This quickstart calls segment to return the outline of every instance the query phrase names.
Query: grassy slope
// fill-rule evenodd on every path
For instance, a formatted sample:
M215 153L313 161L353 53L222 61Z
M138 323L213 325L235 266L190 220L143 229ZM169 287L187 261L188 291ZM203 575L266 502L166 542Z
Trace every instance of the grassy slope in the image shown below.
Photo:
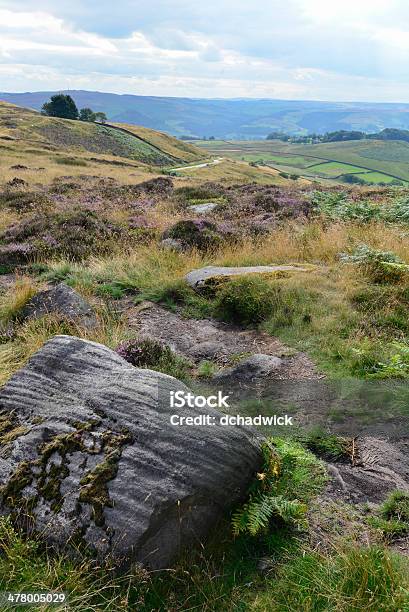
M159 132L135 126L117 126L133 132L135 136L106 126L43 116L35 111L0 102L0 167L2 181L7 182L17 176L29 182L47 184L61 176L75 176L87 174L95 176L111 177L126 183L132 183L144 180L161 173L160 166L170 167L200 162L209 156L200 149ZM281 179L275 171L253 168L247 164L236 165L233 171L227 163L223 168L195 169L190 173L195 180L219 179L245 182L254 181L264 183L282 183ZM14 165L25 165L24 173L13 169Z
M50 319L19 326L16 338L0 346L0 376L3 380L50 337L58 333L72 333L113 347L135 333L101 300L101 290L118 286L137 293L138 299L159 299L175 294L180 302L183 277L188 270L205 265L248 265L298 261L319 264L316 273L282 282L282 301L265 324L265 329L313 355L321 366L332 372L348 373L368 342L376 342L381 348L392 339L401 339L406 318L397 322L396 294L405 287L380 287L382 293L353 269L339 264L339 254L362 242L387 250L394 250L409 264L409 249L404 228L381 223L366 224L343 221L314 220L307 223L289 222L279 226L264 240L248 239L244 244L221 244L218 250L207 253L179 253L161 249L156 238L147 244L116 244L117 251L79 263L46 261L44 267L35 269L25 283L1 296L2 313L12 314L45 279L66 280L92 300L104 325L96 332L88 332ZM311 551L306 543L277 525L261 539L245 537L232 539L230 525L226 521L214 529L215 536L205 548L190 552L172 571L149 575L140 570L118 579L106 570L96 570L85 561L80 564L60 556L47 555L42 546L21 538L3 519L0 523L0 585L3 590L52 590L69 592L72 610L140 610L144 612L195 609L205 612L248 610L276 612L332 610L384 612L404 611L409 582L407 562L383 547L362 546L360 541L342 542L327 551ZM145 213L161 232L184 213L171 202L165 201ZM126 220L131 214L123 197L110 206L104 193L104 215L112 221ZM257 169L236 160L202 170L225 177L229 168L240 174L242 167L256 173ZM274 568L263 576L257 568L258 560L265 556L272 558ZM365 308L371 306L370 312L358 312L351 301L359 292L361 308L365 291ZM185 287L186 305L203 301ZM375 290L383 305L372 310ZM387 357L371 348L377 361ZM385 290L389 291L390 308L386 308ZM324 528L328 516L321 512ZM312 481L309 469L306 482Z
M208 155L203 155L202 151L196 147L183 141L180 141L162 132L155 131L145 127L118 123L113 125L126 129L142 139L147 140L156 147L171 156L182 161L187 162L201 161L201 160Z

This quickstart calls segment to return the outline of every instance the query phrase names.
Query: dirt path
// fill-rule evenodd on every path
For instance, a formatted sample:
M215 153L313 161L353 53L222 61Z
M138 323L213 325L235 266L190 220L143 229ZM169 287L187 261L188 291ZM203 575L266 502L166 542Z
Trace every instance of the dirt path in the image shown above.
M188 166L181 167L177 168L172 168L172 170L176 171L180 171L194 169L202 168L214 165L217 165L224 161L224 158L218 158L210 162L204 162L199 164Z
M227 365L240 356L258 353L272 355L282 358L283 364L279 374L279 379L294 379L301 380L322 378L315 366L308 356L301 352L295 352L277 339L257 330L244 329L209 319L199 320L182 318L180 314L168 311L157 305L147 302L140 307L128 307L124 304L124 309L129 325L135 329L141 337L156 339L168 345L176 352L196 364L204 360L210 360L221 366Z

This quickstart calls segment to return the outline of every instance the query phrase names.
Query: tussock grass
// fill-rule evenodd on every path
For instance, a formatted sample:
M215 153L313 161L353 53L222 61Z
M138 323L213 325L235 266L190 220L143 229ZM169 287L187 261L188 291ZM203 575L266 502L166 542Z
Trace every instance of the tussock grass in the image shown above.
M257 596L250 606L251 611L292 612L299 610L304 612L337 611L360 612L364 610L374 612L399 612L406 609L409 593L409 567L406 559L381 547L374 546L364 547L351 546L335 551L333 555L327 556L314 552L307 552L301 556L297 556L283 565L269 588Z
M17 280L13 287L6 292L5 296L3 296L0 305L0 325L4 326L17 318L20 312L27 303L37 292L38 288L34 281L29 277L22 277L17 279Z
M103 307L98 311L99 325L95 330L87 330L73 322L54 315L49 315L36 319L27 321L17 327L15 336L12 341L0 346L0 385L4 384L17 370L24 366L30 357L43 346L45 342L57 335L63 334L76 336L99 343L114 349L123 341L129 339L130 333L123 320L115 313Z

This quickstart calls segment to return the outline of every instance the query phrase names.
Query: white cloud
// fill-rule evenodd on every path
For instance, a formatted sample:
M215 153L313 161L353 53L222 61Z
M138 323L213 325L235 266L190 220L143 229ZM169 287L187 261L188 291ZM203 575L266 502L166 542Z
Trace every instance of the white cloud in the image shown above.
M409 62L409 7L404 0L261 0L255 5L245 0L209 0L205 3L194 3L188 0L117 0L114 6L107 0L100 0L97 7L84 0L18 0L1 0L0 13L0 90L23 91L30 89L51 89L71 87L157 95L269 97L316 99L405 100L409 95L406 66Z

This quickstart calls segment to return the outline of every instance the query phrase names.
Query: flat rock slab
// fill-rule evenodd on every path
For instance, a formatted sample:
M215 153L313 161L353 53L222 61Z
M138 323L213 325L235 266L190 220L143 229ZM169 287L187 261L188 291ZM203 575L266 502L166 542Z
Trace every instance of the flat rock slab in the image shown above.
M169 311L155 304L148 302L144 303L143 308L133 306L128 300L122 300L122 312L127 318L129 326L135 329L135 335L144 338L156 339L171 347L174 351L197 364L205 360L211 360L221 366L227 366L240 355L245 356L262 353L271 356L282 358L282 366L273 373L273 378L299 380L322 378L311 359L304 353L295 353L278 339L258 330L244 329L218 321L206 319L200 320L183 318L180 314Z
M106 346L69 336L56 336L42 347L30 360L26 366L15 374L0 392L0 413L2 419L0 465L0 514L9 514L28 529L41 533L41 537L59 549L68 549L71 542L87 546L101 561L109 555L121 568L134 560L152 568L167 568L183 549L203 539L221 515L244 494L261 463L260 438L247 429L219 425L219 411L207 408L205 412L215 419L215 425L189 426L172 425L169 418L176 413L181 417L194 417L203 413L203 408L170 408L170 392L189 391L184 384L169 376L149 370L135 368Z
M83 298L73 289L64 283L60 284L38 293L28 302L21 312L19 318L22 320L39 318L48 314L59 314L70 320L78 323L87 329L95 328L98 324L97 318L94 310L88 302Z
M205 203L194 205L188 206L188 210L193 212L197 214L205 214L211 212L216 208L218 204L213 202L208 202L210 203Z
M274 276L278 278L284 278L296 273L309 272L316 267L309 265L295 265L279 265L259 266L237 267L224 267L210 266L195 270L188 273L185 278L188 284L193 288L198 290L212 284L229 277L246 275L251 274L265 274Z

